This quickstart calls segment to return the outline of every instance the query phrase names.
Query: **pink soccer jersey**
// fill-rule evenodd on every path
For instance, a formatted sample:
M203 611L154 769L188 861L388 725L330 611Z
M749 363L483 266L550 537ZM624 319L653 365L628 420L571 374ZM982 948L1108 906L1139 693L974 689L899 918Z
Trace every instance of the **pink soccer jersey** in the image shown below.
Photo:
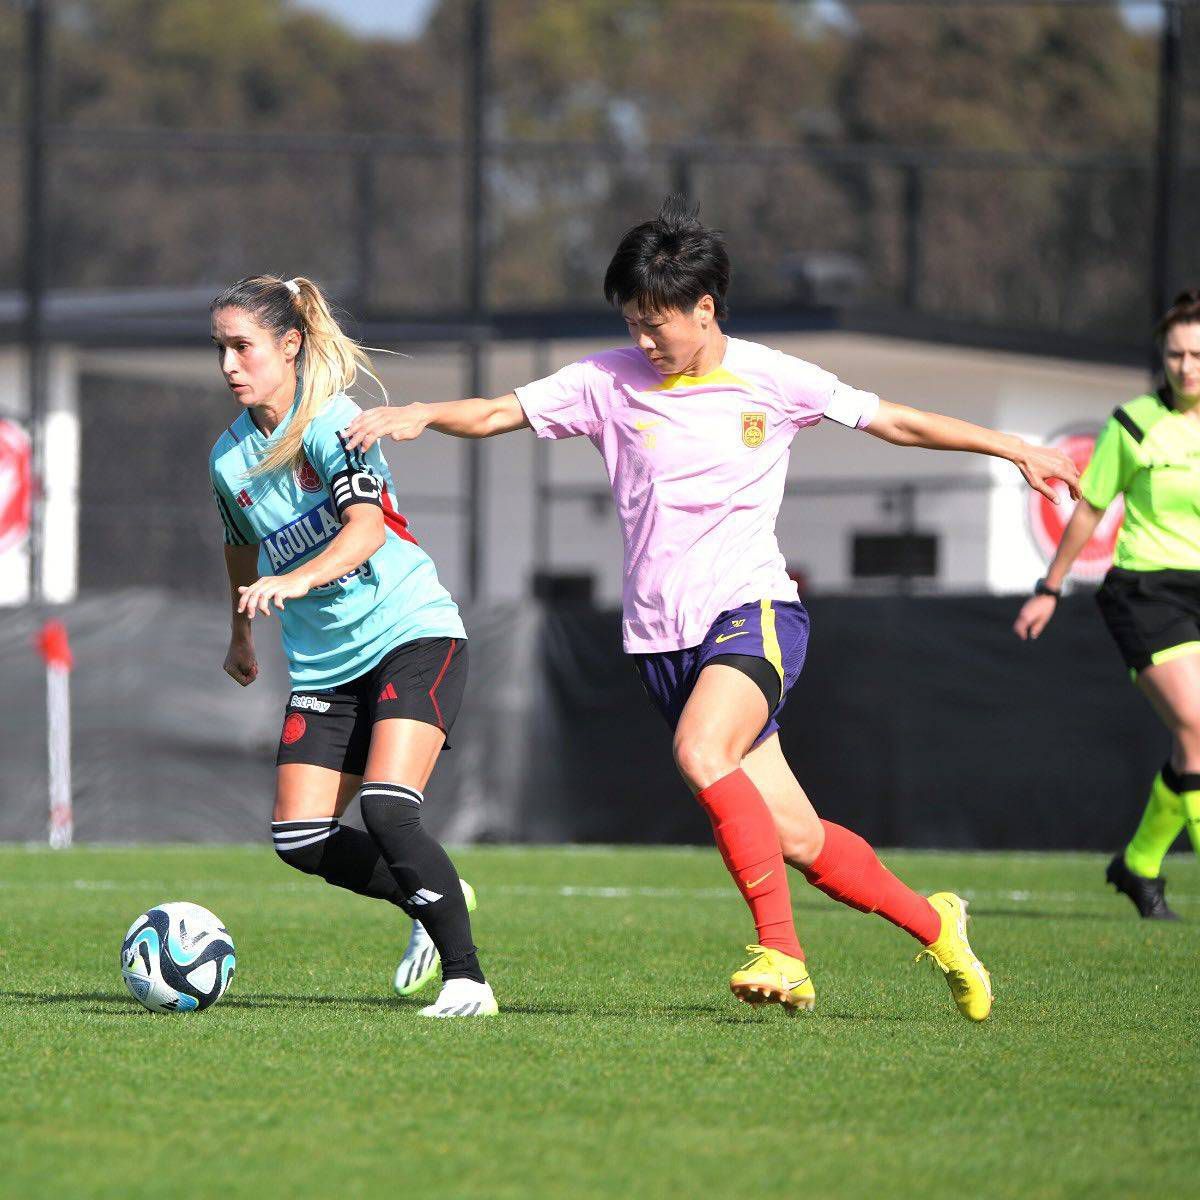
M623 639L627 653L671 651L699 645L720 612L760 599L795 601L798 595L776 540L775 525L784 490L790 446L797 430L827 417L849 427L866 428L878 410L878 396L848 387L831 374L802 360L751 342L728 337L723 364L703 377L661 376L636 346L601 352L515 391L535 434L542 438L588 437L604 457L624 540Z

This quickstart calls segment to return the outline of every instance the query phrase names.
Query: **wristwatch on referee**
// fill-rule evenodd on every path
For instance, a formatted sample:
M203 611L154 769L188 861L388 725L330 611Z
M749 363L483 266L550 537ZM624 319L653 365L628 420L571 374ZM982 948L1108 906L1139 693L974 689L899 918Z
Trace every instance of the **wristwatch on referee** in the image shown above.
M1057 600L1062 598L1062 589L1056 589L1049 586L1044 577L1037 580L1034 587L1034 596L1051 596Z

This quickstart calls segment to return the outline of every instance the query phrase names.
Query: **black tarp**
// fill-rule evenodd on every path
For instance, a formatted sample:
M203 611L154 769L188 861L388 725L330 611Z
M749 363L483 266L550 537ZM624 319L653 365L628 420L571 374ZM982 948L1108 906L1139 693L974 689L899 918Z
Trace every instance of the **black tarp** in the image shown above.
M819 811L884 846L1109 849L1126 840L1169 742L1126 674L1088 595L1068 598L1041 641L1023 645L1009 632L1019 601L1014 597L814 598L809 662L782 718L784 749ZM453 741L429 786L428 820L439 833L453 841L707 842L708 825L672 769L669 732L650 708L628 660L620 652L617 613L526 602L481 607L465 614L471 636L471 681ZM79 841L243 841L265 839L271 804L273 753L286 694L286 678L273 622L259 633L264 675L250 689L240 689L220 673L228 626L224 607L155 592L125 591L99 595L55 612L70 628L77 665L72 678L76 833ZM8 610L0 620L0 840L39 840L45 835L45 682L31 643L38 622L31 610Z

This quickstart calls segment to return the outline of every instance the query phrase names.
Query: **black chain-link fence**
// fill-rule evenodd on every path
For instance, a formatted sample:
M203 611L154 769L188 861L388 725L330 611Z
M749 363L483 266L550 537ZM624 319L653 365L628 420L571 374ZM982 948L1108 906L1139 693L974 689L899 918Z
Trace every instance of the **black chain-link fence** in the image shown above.
M454 316L470 305L465 290L471 246L470 147L479 132L484 186L485 305L492 311L598 309L601 272L617 236L673 189L685 190L728 235L736 266L734 304L802 313L815 306L1084 337L1128 345L1144 339L1153 307L1163 96L1174 97L1172 240L1163 254L1168 289L1200 278L1200 243L1189 198L1200 183L1200 9L1192 0L1157 3L798 3L793 0L667 0L561 5L551 0L440 0L419 37L394 43L359 40L273 0L248 3L257 39L253 53L232 51L236 28L210 45L179 44L198 5L78 2L51 6L48 150L49 287L62 290L215 285L255 270L301 271L324 280L361 314ZM21 282L22 5L0 7L0 161L0 292ZM467 82L475 56L484 56L483 127L475 132ZM1166 40L1163 20L1175 13L1178 37Z

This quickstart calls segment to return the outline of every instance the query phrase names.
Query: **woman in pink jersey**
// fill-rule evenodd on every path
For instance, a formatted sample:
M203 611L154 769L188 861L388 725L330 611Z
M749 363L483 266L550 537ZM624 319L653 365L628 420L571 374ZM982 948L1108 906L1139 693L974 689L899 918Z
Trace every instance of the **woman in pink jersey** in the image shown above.
M649 695L674 729L674 757L680 773L711 819L716 845L754 917L758 936L749 962L730 979L733 993L746 1002L775 1001L791 1010L813 1008L815 992L794 927L785 861L826 894L860 911L877 912L918 939L945 974L960 1011L971 1020L984 1020L991 1008L991 980L965 938L965 902L950 892L921 897L888 871L863 838L819 818L781 753L776 719L804 663L809 621L775 538L775 523L783 493L791 442L798 430L826 418L900 445L971 451L1009 459L1036 490L1054 500L1049 478L1064 479L1077 497L1078 472L1066 456L966 422L897 405L850 387L816 366L722 332L731 267L720 234L704 227L679 199L670 198L657 216L626 233L605 275L605 296L623 315L634 345L596 354L504 396L371 410L349 426L349 445L368 448L382 436L410 440L429 428L457 436L485 437L529 426L543 438L588 437L604 458L624 538L623 637Z

